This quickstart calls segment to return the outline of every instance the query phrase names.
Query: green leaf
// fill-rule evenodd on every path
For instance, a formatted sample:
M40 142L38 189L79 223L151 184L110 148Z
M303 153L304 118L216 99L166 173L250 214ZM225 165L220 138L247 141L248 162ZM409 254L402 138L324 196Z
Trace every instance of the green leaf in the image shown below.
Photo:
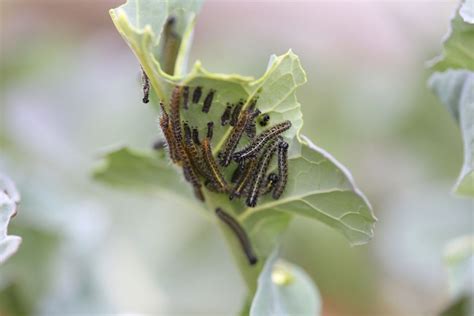
M444 253L444 260L448 269L450 288L450 294L452 302L442 314L442 315L463 316L471 315L474 311L474 296L472 285L474 281L474 235L468 235L452 240L446 247Z
M290 145L289 160L289 176L287 188L279 201L268 197L262 198L255 209L247 208L243 201L230 201L227 195L204 191L207 209L212 215L216 207L220 207L237 217L248 233L260 261L256 266L249 266L232 231L221 225L251 292L255 290L257 278L265 260L275 247L281 234L285 230L293 215L299 215L322 221L343 233L352 244L366 243L372 236L375 219L368 202L354 184L348 171L327 153L313 145L309 140L299 134L303 124L301 106L296 98L296 89L306 82L306 75L297 56L291 50L280 56L271 56L266 72L258 79L232 74L218 74L207 72L197 60L190 72L178 71L171 75L165 72L159 49L162 42L166 22L169 18L170 10L150 8L157 3L150 0L137 0L110 11L114 23L137 57L150 79L154 91L167 108L171 91L176 84L193 87L202 86L204 96L211 89L217 90L209 113L202 112L202 96L199 104L190 104L188 110L181 110L181 119L198 128L200 135L205 135L208 121L214 121L213 154L219 153L231 129L218 123L227 103L236 103L241 99L245 100L244 108L248 107L253 97L258 97L257 108L271 116L269 126L290 119L293 127L282 135ZM96 178L109 183L132 182L135 187L147 187L157 192L161 190L167 194L177 189L176 195L188 201L193 198L189 188L183 190L183 181L178 179L171 166L164 158L148 154L120 153L115 152L106 158L107 164L96 173ZM189 12L184 22L186 31L182 35L181 46L189 47L191 29L198 6L186 7L187 1L168 1L175 10ZM228 179L236 166L234 162L222 172ZM185 59L177 57L176 68L185 69ZM244 146L249 140L244 136L239 146ZM267 128L257 125L257 134ZM113 161L119 162L120 167L114 167ZM179 16L174 14L179 24ZM277 168L273 163L270 168ZM148 24L143 21L153 21Z
M166 156L164 151L153 153L135 151L127 148L120 148L108 153L103 162L94 172L94 179L101 182L120 188L142 192L155 195L165 199L172 199L177 200L184 204L191 209L200 209L200 205L195 201L190 188L181 178L179 171L172 166Z
M258 279L258 287L250 309L250 316L256 316L271 315L275 316L296 315L302 316L306 315L311 316L317 316L321 314L321 301L319 292L309 276L300 267L282 260L277 260L278 251L274 251L267 261Z
M474 10L474 0L466 0L462 2L460 7L451 21L451 28L444 41L442 54L431 61L430 64L433 70L438 71L444 71L451 68L454 69L464 69L474 71Z
M458 122L462 134L464 149L464 161L462 169L454 188L454 192L461 195L474 196L474 72L459 70L450 70L443 73L436 73L432 75L429 81L430 86L438 97Z
M265 213L269 211L269 218L276 211L289 214L299 215L318 220L330 226L343 233L353 245L366 243L373 235L373 225L376 220L371 210L370 205L364 196L354 184L349 172L324 150L316 146L306 137L302 136L300 152L289 159L289 171L294 170L289 178L286 191L280 199L276 200L265 198L254 208L246 208L238 218L247 226L251 232L259 229L260 219L267 217Z
M18 204L20 200L20 196L13 183L10 179L5 176L0 174L0 265L5 262L8 258L16 252L22 241L20 237L16 236L7 235L8 226L11 219L16 213Z

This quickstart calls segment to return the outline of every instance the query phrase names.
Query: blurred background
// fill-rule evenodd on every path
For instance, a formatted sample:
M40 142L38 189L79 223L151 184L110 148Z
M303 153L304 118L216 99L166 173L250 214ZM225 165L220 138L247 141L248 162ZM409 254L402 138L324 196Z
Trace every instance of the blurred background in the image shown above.
M0 5L0 172L8 174L17 184L23 200L9 233L24 237L19 252L0 268L0 315L30 315L132 313L167 315L235 315L240 309L246 290L218 229L199 214L153 196L114 190L91 181L91 171L107 147L118 144L147 149L158 136L154 109L142 103L138 62L113 26L107 11L124 1L1 0ZM296 218L284 238L283 256L307 270L323 294L323 315L433 315L449 302L447 276L441 257L447 240L473 231L473 200L460 199L449 194L462 164L462 139L454 121L425 85L429 74L424 62L437 55L457 1L312 1L206 1L197 20L190 62L200 59L209 71L259 76L264 72L270 54L283 54L291 47L300 58L309 80L297 93L306 121L302 131L351 170L357 183L370 200L378 219L373 240L365 246L351 247L343 237L320 223Z

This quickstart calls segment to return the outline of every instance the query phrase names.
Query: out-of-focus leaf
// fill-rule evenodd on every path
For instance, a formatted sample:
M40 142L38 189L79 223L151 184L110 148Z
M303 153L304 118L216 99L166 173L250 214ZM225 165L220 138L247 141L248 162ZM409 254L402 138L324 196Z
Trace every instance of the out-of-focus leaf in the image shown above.
M474 71L474 4L474 0L463 0L460 7L456 12L451 21L451 28L446 37L443 44L443 50L442 54L431 61L430 63L434 71L444 71L450 69L464 69Z
M51 280L55 280L55 267L58 251L59 242L61 238L55 233L48 232L18 223L15 227L24 239L17 253L0 267L0 315L30 315L38 311L44 297L47 296L51 286Z
M430 79L429 84L440 100L448 109L458 122L462 134L464 149L464 161L462 169L454 189L455 192L461 195L474 196L474 72L463 70L450 70L445 72L433 74Z
M16 213L18 204L20 200L20 196L13 183L10 179L5 176L0 174L0 265L5 262L8 258L16 252L22 240L17 236L12 236L7 234L8 226L11 219Z
M453 316L464 316L473 315L474 311L474 286L474 235L471 235L458 238L450 242L445 249L444 258L448 271L449 275L450 291L453 302L442 314L444 316L452 315Z
M302 316L306 315L311 316L317 316L321 314L321 302L320 295L318 290L304 270L293 264L277 259L278 252L275 250L267 260L258 278L258 285L256 294L252 302L250 312L250 316L259 316L270 315L274 316L297 315Z

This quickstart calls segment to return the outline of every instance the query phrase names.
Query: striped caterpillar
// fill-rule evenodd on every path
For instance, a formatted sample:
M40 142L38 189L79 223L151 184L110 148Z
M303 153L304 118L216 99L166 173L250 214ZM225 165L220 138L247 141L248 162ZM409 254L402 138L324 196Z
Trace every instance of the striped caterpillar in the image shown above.
M275 186L272 195L273 199L279 199L283 192L286 186L288 178L288 148L289 146L287 142L281 140L278 147L278 181Z
M220 153L220 161L219 161L222 166L227 166L231 163L232 156L244 131L246 126L249 119L249 115L250 115L248 111L243 111L240 115L237 122L231 131L231 133L227 139L223 149Z
M291 122L288 120L281 123L277 124L269 129L266 130L259 135L246 147L240 151L233 154L234 160L239 161L243 159L247 159L251 157L255 157L259 153L261 149L263 149L268 142L275 139L279 135L291 127Z
M208 113L212 104L212 103L214 96L215 90L211 89L205 99L203 105L202 112L207 113Z
M210 143L210 139L206 137L202 143L202 152L203 158L209 174L209 180L213 188L218 192L228 192L228 187L227 183L222 174L212 154L211 144Z
M237 220L235 219L229 214L222 209L218 207L215 211L218 218L228 226L234 233L238 239L244 253L245 254L250 265L254 265L257 263L258 259L253 249L249 238L246 232L243 227L239 224Z
M274 141L268 145L266 150L262 155L259 161L255 176L252 180L249 193L248 194L246 202L247 206L251 207L255 207L258 199L260 195L262 185L271 160L278 146L278 142Z

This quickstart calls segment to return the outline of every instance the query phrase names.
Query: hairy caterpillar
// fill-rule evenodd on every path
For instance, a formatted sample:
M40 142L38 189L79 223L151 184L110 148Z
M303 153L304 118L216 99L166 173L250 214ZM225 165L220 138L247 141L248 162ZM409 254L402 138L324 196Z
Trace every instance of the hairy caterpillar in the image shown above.
M170 121L169 116L166 111L162 102L160 104L162 112L162 116L160 118L160 126L164 136L167 142L169 150L171 161L176 162L180 161L180 159L178 151L176 147L176 142L175 140L169 124Z
M210 139L206 137L203 141L201 145L203 158L205 162L210 177L209 179L214 187L219 192L228 192L228 185L221 172L212 154L211 144L210 143Z
M263 185L260 190L260 196L265 195L272 191L275 187L279 180L279 176L275 173L271 172L267 177L264 184Z
M202 87L198 86L197 86L194 91L193 93L192 100L193 103L199 103L199 101L201 97L202 91Z
M207 95L204 101L202 109L202 112L207 113L208 113L212 104L213 99L215 91L216 90L211 89Z
M272 196L275 199L279 199L282 194L286 186L288 178L288 147L289 147L288 143L284 141L280 141L278 148L278 177L279 179L273 191Z
M234 233L238 239L245 254L250 265L256 264L258 260L254 252L249 238L246 232L236 219L234 219L231 215L227 213L221 208L217 208L215 212L219 219L225 223Z
M192 138L194 143L199 146L201 145L201 143L199 139L199 132L197 128L195 126L192 130Z
M207 123L207 139L208 137L210 141L211 139L212 141L213 133L214 122L211 121Z
M186 110L188 110L189 106L189 88L188 86L184 86L183 89L183 108Z
M239 117L240 113L244 103L242 99L240 99L238 103L234 106L234 108L232 112L230 123L231 126L235 126L237 124Z
M232 106L227 103L226 109L224 111L221 117L221 126L225 126L226 125L230 122L231 116Z
M220 154L220 161L219 161L222 166L227 166L231 163L232 156L244 131L248 121L249 115L248 111L243 111L239 117L237 122L231 131L231 133L227 139L225 144L224 149Z
M251 184L250 189L246 202L247 206L251 207L255 207L257 202L264 179L271 160L278 146L278 142L275 141L268 145L266 150L262 155L259 161L255 176Z
M291 127L291 122L288 120L281 123L277 124L269 129L266 130L259 135L245 148L238 152L234 153L233 157L237 161L251 157L253 157L259 153L270 140L273 140L279 135Z
M252 113L248 123L246 127L245 131L248 137L252 139L255 137L256 133L256 121L255 123L256 118L261 113L259 109L255 109L257 110L252 110Z
M236 197L240 197L252 179L255 173L255 168L257 164L257 160L255 159L250 159L245 165L243 169L242 174L240 178L234 187L229 197L230 200L233 200L235 196Z

